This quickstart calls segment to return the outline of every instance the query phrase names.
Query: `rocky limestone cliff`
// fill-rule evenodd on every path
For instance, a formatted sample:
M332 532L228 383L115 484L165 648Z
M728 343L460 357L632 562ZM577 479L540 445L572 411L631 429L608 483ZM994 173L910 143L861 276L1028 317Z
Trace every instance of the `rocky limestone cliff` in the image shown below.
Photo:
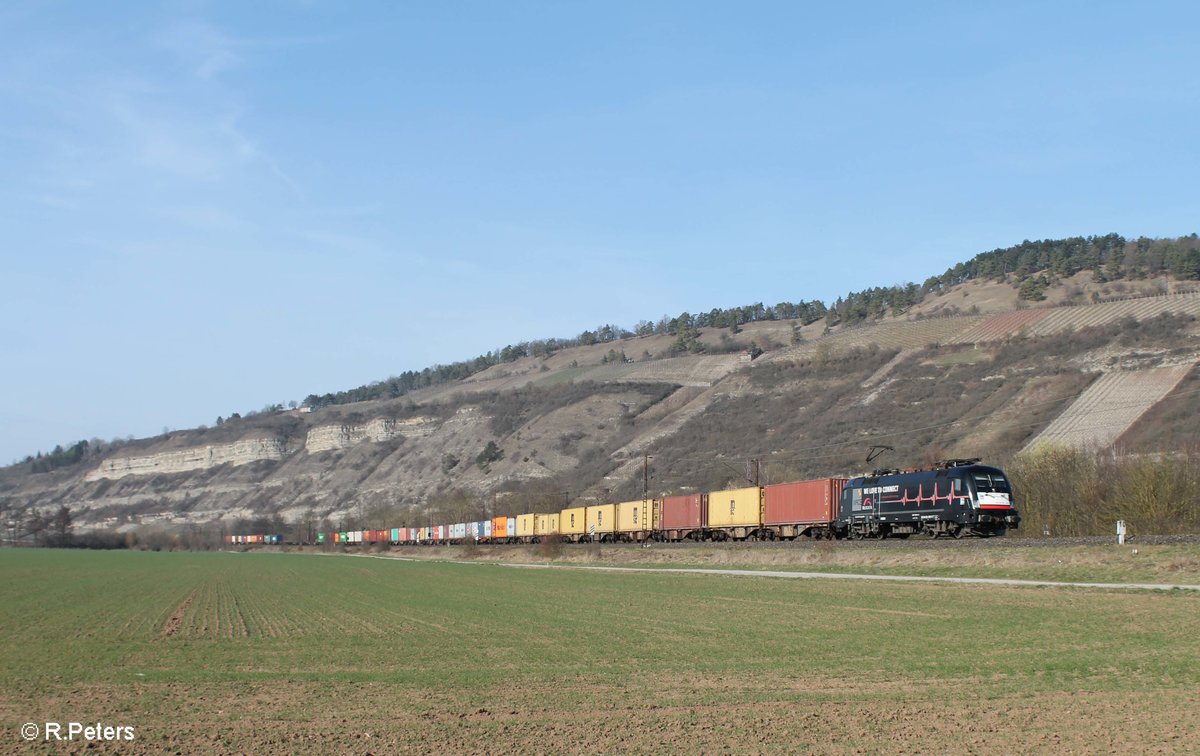
M388 418L375 418L364 424L342 424L317 426L308 431L304 448L310 453L341 449L363 442L385 442L399 437L410 438L419 438L426 437L434 433L438 426L437 421L427 417L417 417L403 420Z
M241 465L263 460L281 460L291 452L287 440L275 438L247 438L226 444L195 447L140 456L116 457L104 460L99 467L85 474L85 480L91 482L103 479L116 479L136 475L161 475L183 473L206 469L226 464Z

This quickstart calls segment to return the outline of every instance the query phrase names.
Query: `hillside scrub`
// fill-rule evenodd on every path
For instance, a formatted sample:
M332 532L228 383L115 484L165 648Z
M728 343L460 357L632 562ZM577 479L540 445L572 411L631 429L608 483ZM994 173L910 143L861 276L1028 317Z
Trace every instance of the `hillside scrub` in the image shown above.
M1038 536L1048 531L1053 537L1112 534L1117 520L1124 520L1133 534L1172 534L1193 533L1200 529L1200 446L1172 454L1122 455L1045 445L1017 456L1007 468L1023 519L1020 534Z
M631 412L635 415L669 396L678 387L668 384L653 384L623 383L603 384L590 381L581 381L545 386L529 386L501 392L490 392L481 396L462 399L463 404L478 404L483 412L490 417L490 429L499 437L507 436L534 417L546 415L554 411L602 394L618 394L630 391L635 391L646 396L644 405Z

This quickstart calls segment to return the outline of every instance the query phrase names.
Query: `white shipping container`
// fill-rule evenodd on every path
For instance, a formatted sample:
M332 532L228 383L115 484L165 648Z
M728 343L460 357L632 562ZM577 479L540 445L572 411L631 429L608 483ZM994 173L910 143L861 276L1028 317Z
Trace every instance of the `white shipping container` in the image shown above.
M507 526L507 537L516 537L516 523L517 517L509 517L506 524Z
M493 534L493 524L490 520L488 521L484 521L481 523L483 531L483 535L482 537L490 539Z

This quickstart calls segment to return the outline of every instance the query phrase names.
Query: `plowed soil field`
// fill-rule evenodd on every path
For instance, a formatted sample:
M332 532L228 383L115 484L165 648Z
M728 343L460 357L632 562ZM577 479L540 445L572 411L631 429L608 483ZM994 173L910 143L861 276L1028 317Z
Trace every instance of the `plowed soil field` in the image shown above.
M1 555L0 751L419 753L750 752L1190 752L1200 739L1200 638L1194 630L1200 598L1187 594L906 584L859 584L695 575L506 569L497 566L294 554L158 554L5 550ZM72 721L134 727L132 743L58 743L21 739L21 724Z

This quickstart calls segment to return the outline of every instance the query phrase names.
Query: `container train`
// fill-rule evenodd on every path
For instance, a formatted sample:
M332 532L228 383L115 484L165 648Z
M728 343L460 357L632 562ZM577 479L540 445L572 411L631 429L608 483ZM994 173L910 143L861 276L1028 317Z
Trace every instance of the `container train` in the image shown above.
M1019 526L1020 517L1007 476L998 468L979 464L979 459L947 460L917 471L881 470L855 478L828 478L568 508L548 513L531 513L474 522L371 530L345 530L317 534L318 543L344 545L375 544L408 545L477 543L536 543L550 539L580 543L599 542L791 540L801 536L821 539L906 538L916 533L936 537L999 536ZM280 543L276 541L242 540L229 543ZM229 536L242 539L275 538L279 536Z

